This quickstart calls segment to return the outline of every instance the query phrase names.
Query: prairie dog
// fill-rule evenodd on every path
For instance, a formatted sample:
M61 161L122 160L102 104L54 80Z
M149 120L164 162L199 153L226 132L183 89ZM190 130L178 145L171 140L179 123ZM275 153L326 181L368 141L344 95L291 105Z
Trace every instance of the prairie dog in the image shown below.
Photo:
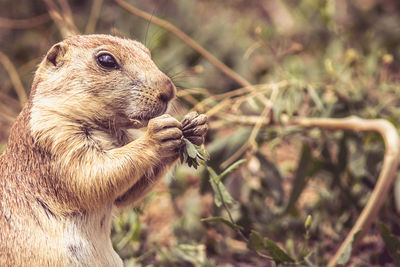
M170 101L174 98L176 89L171 80L155 66L147 49L138 42L106 35L83 35L71 37L53 46L40 64L34 78L29 100L12 127L7 147L0 159L0 266L122 266L122 261L112 247L110 237L111 213L114 208L128 205L144 196L177 160L182 137L181 123L169 115L164 114ZM196 121L192 139L202 143L207 129L207 119L205 115L191 114L188 118ZM131 128L139 128L147 126L145 134L134 140L127 131Z

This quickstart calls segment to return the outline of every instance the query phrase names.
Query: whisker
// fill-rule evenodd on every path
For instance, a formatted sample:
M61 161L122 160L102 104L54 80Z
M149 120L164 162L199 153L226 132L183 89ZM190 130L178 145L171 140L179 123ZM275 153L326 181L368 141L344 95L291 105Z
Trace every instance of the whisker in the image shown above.
M147 45L147 38L150 26L150 25L152 22L153 17L157 9L157 4L153 9L150 20L148 21L146 29L144 43L146 47Z
M186 110L187 110L184 106L181 100L182 99L176 98L175 100L171 102L168 109L168 113L177 116L182 117L186 114Z
M158 42L162 36L162 34L159 34L164 30L160 28L158 28L156 32L155 32L150 40L148 46L151 51L157 51L158 48L159 50L159 46L156 44L160 43Z

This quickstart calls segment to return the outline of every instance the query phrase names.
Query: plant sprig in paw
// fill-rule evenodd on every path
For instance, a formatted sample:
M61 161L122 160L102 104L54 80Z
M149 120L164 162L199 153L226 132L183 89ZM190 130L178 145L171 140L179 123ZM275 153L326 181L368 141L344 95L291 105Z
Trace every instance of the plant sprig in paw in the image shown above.
M183 141L184 143L180 150L180 157L181 163L187 162L188 166L196 168L203 162L207 161L209 156L204 147L204 137L208 129L207 122L207 116L203 114L199 114L196 112L191 112L185 116L182 122Z

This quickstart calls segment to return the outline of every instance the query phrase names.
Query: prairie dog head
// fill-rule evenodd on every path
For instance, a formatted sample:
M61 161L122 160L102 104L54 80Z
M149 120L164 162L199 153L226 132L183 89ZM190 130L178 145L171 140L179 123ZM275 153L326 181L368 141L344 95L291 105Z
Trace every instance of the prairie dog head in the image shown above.
M85 123L94 124L104 128L111 127L122 127L133 128L145 125L148 120L165 112L170 101L174 98L176 89L170 79L158 69L152 60L149 50L138 42L107 35L85 35L81 36L74 36L54 45L49 51L41 63L35 77L32 92L32 126L41 119L44 111L56 113L60 116ZM33 112L39 109L43 112Z

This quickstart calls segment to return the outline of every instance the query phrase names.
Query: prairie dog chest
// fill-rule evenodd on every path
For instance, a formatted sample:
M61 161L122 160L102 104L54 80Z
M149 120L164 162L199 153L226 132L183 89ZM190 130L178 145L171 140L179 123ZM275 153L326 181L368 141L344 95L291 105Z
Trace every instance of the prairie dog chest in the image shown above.
M112 203L106 207L93 212L69 218L61 225L59 240L61 241L61 245L73 266L122 266L122 261L113 249L110 238L112 210Z

